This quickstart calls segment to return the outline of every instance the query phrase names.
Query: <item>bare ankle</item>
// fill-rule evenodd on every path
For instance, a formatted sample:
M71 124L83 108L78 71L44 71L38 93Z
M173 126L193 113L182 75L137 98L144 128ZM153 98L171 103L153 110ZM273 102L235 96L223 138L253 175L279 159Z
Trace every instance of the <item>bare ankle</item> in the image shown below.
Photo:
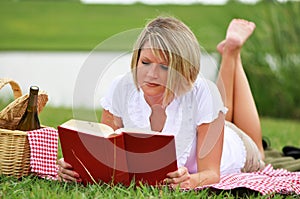
M225 55L233 57L238 57L240 54L241 48L242 47L231 43L230 42L229 40L228 44L227 42L223 49L223 54L221 55L224 55L225 57Z
M225 48L230 51L234 52L237 51L239 52L243 45L239 39L232 37L233 38L228 38L226 41L226 43Z

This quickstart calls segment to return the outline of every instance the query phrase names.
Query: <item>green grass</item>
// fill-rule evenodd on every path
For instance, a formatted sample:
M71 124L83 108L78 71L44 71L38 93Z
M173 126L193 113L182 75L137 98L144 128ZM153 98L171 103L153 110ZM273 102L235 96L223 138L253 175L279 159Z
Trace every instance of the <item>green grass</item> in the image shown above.
M243 190L237 192L235 191L218 192L206 190L200 191L190 191L184 192L177 190L172 191L166 188L157 188L149 186L134 187L132 184L130 187L124 187L120 185L114 186L112 187L108 185L90 185L86 187L79 184L67 183L63 183L41 179L31 176L24 177L23 179L16 179L12 177L4 176L0 176L0 198L225 198L235 198L238 196L245 198L251 198L262 197L252 192ZM270 139L273 147L279 150L285 145L290 144L290 145L299 146L299 136L300 122L298 121L267 118L263 118L261 119L263 134ZM73 114L71 108L59 107L54 107L46 106L40 115L40 120L43 125L55 127L72 118ZM100 120L101 110L97 110L96 113ZM62 157L61 149L59 148L58 158ZM278 194L273 198L282 198L284 197ZM0 105L3 107L3 101ZM268 196L262 196L265 198Z
M261 118L261 123L263 135L269 138L271 142L271 147L281 151L283 146L289 145L296 146L300 147L300 141L299 137L300 133L300 121L298 120L277 119L275 118Z
M208 198L209 195L211 199L212 198L235 198L234 195L228 192L220 194L216 194L207 190L196 192L192 191L184 192L177 190L171 191L165 187L160 189L148 186L133 187L133 186L128 187L124 187L120 185L114 186L112 187L108 185L93 185L86 187L77 184L73 184L56 182L51 182L33 177L29 177L23 178L21 182L14 178L8 177L2 177L0 180L1 185L0 194L3 198L100 198L98 199L107 198L175 198ZM253 196L247 198L255 198ZM277 198L282 198L278 196Z
M217 192L208 190L183 192L178 190L171 190L164 188L158 188L147 186L133 187L135 186L125 187L119 185L112 187L106 184L102 185L91 185L84 187L83 185L70 183L63 183L41 179L32 176L24 177L23 179L19 180L12 177L2 176L0 179L0 198L225 198L235 198L238 196L244 198L251 198L262 197L261 195L246 190ZM299 133L300 125L299 121L268 118L261 118L261 122L264 136L267 136L270 140L273 148L280 150L283 146L288 145L300 146L298 137ZM70 108L58 107L52 107L46 106L40 115L41 123L47 126L56 127L74 116ZM62 157L61 150L59 147L58 158ZM278 194L273 197L276 198L282 198L284 197ZM97 115L101 116L101 110L97 110ZM263 198L268 198L265 195Z
M106 184L98 185L92 185L84 186L79 184L45 180L32 176L25 177L19 180L12 177L2 176L0 179L0 197L4 199L7 198L13 198L17 199L22 198L57 198L61 199L68 198L100 198L98 199L107 198L129 198L133 199L138 198L159 198L163 199L174 198L213 198L217 199L226 198L230 199L239 198L267 198L271 197L267 195L263 196L246 190L234 191L215 191L211 190L191 191L180 191L179 189L171 190L166 187L156 188L157 187L143 185L139 186L134 186L132 183L128 188L121 185L110 186ZM276 193L272 198L294 198L294 196L290 196L284 197Z
M145 24L147 20L160 15L171 15L177 17L185 22L194 32L198 38L202 46L208 51L215 51L216 44L224 38L226 28L231 19L235 17L248 19L257 22L264 21L263 14L269 5L267 4L247 5L235 3L231 3L224 6L207 6L199 4L185 6L171 5L161 5L153 6L140 4L128 5L85 5L75 1L24 1L0 0L0 50L90 50L106 39L121 32L136 28L142 28ZM263 29L259 26L257 30ZM122 48L120 45L115 48Z
M267 34L262 26L265 19L263 14L269 4L258 4L253 6L238 4L229 4L225 6L205 6L201 5L183 6L168 5L148 6L140 4L130 5L83 5L76 1L22 1L0 0L0 51L9 50L90 50L106 39L121 32L135 28L142 28L146 20L161 14L167 14L175 16L187 23L195 33L203 47L208 51L214 51L217 43L224 38L226 27L231 19L236 17L249 19L257 23L257 34ZM30 176L19 180L12 177L0 176L0 198L236 198L235 192L214 193L206 190L197 192L191 191L187 192L173 191L146 186L136 187L129 187L102 185L93 185L85 187L78 184L71 184L49 181ZM300 122L296 120L287 120L262 117L261 122L263 135L270 139L272 147L279 150L286 145L300 146L299 139ZM40 115L40 120L43 125L55 127L73 117L72 109L63 107L51 107L47 106ZM257 198L256 194L250 193L244 198ZM97 109L96 114L100 120L101 111ZM61 150L59 149L58 157L62 157ZM275 194L274 198L284 198ZM0 98L0 111L3 104Z

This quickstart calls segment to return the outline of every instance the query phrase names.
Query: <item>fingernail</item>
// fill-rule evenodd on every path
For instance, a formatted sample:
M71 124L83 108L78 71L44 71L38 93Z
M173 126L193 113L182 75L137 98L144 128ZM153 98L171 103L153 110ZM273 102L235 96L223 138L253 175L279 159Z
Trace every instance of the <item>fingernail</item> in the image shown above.
M80 177L78 173L74 172L73 175L74 173L74 177L79 178Z
M82 182L82 179L80 178L76 180L78 183Z

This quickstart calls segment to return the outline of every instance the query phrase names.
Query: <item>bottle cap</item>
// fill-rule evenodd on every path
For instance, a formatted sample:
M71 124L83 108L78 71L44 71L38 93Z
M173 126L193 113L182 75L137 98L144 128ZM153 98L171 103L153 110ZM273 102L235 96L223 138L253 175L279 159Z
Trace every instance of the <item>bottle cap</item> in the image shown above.
M38 94L39 88L38 86L31 86L30 89L30 93L37 94Z

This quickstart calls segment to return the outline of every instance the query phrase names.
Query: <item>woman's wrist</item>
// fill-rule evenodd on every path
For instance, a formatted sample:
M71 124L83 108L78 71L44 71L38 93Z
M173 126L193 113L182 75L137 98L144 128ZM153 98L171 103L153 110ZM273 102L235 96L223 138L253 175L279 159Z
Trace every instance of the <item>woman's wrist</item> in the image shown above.
M217 172L210 170L205 170L207 171L202 171L197 173L191 174L191 180L190 178L191 184L190 182L191 188L193 188L198 187L211 184L218 183L220 180L220 176Z

